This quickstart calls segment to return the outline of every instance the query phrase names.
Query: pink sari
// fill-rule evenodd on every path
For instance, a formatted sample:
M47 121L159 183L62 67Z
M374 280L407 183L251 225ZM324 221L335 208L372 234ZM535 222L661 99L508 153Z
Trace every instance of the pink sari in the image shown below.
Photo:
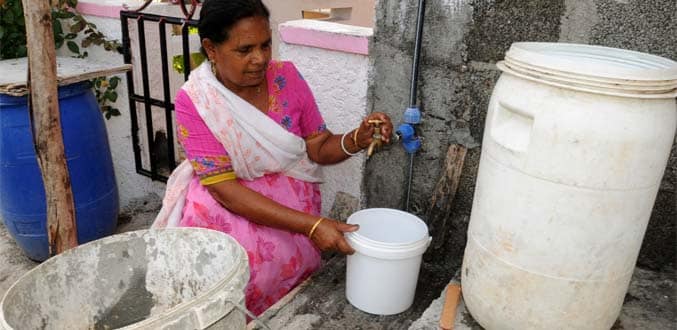
M220 167L233 168L239 183L285 206L311 214L320 215L319 175L317 166L306 157L304 140L299 136L312 134L312 129L302 129L302 125L323 129L319 113L300 114L286 113L280 104L289 102L283 97L278 98L285 88L294 88L293 83L302 81L290 74L298 74L290 63L286 68L280 63L271 63L268 76L271 101L268 115L262 113L224 88L213 77L206 63L194 71L177 98L176 105L179 140L186 150L188 159L177 168L170 178L162 209L152 227L180 226L201 227L222 231L234 237L245 249L249 258L250 279L245 291L247 308L258 316L316 270L320 264L320 252L305 235L259 225L227 210L215 200L200 181L200 174L218 158L232 161ZM224 152L218 157L201 157L190 155L211 147L212 153ZM213 140L191 139L195 136L212 136ZM281 85L279 77L285 77L285 83Z

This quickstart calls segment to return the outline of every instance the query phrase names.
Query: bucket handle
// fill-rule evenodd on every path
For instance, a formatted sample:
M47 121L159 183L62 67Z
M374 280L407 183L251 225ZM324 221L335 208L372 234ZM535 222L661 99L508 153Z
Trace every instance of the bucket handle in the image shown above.
M526 152L530 143L532 130L534 122L534 118L533 114L508 104L502 101L497 101L495 107L493 117L491 123L491 137L496 143L513 152L522 153Z

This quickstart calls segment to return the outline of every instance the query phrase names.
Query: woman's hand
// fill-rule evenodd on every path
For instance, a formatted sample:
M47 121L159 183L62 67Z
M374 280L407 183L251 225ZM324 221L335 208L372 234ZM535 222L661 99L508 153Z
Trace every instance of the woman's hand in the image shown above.
M326 218L318 225L311 238L311 239L318 248L323 251L335 251L345 255L346 254L353 254L355 251L347 242L344 236L345 232L355 232L360 227L357 225L352 225Z
M358 129L356 140L357 146L361 149L367 148L372 142L375 128L374 125L368 122L372 120L377 120L381 121L380 127L381 141L387 144L389 143L393 132L393 127L390 117L381 112L373 112L363 119Z
M310 159L319 164L326 165L335 164L344 160L358 152L369 147L373 140L373 136L375 132L374 124L369 123L369 121L378 120L380 124L381 143L390 143L393 131L393 126L391 120L386 114L379 112L375 112L364 118L359 127L344 134L335 135L328 131L326 131L314 137L306 139L306 150Z

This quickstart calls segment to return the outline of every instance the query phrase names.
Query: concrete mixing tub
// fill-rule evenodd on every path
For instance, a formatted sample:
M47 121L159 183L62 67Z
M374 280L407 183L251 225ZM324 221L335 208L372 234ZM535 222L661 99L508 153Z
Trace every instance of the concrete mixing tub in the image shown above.
M237 305L244 306L244 289L249 277L247 256L242 247L228 235L207 229L186 228L152 231L143 230L113 236L83 245L48 260L19 279L8 291L0 304L0 329L126 329L243 329L246 318Z

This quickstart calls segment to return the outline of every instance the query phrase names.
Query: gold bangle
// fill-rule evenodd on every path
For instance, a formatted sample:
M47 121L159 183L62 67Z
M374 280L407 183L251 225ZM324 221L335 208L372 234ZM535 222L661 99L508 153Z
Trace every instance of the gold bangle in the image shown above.
M308 238L311 239L314 232L318 226L318 225L325 219L321 217L316 221L310 230L308 234Z
M356 128L353 135L353 141L356 147L358 147L358 149L362 149L359 145L357 141L357 138L360 127L358 126L357 130Z

